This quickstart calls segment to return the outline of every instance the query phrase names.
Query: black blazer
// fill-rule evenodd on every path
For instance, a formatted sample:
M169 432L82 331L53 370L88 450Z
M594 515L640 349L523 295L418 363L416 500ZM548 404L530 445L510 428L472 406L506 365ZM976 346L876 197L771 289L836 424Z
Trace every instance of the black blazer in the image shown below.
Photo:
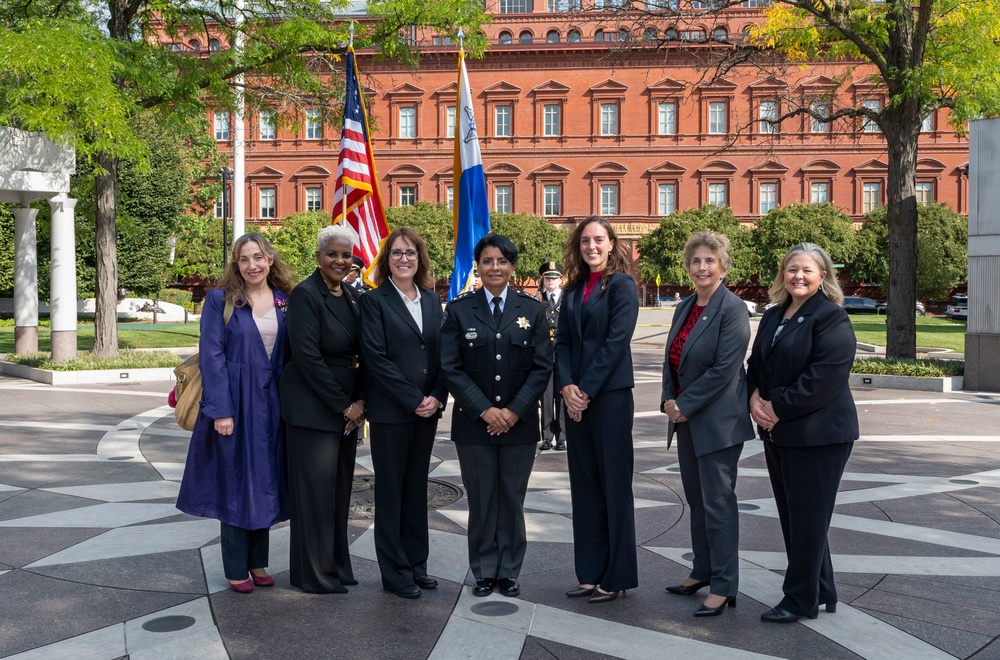
M443 405L447 398L447 391L440 367L440 332L443 314L438 295L419 289L423 331L419 330L410 313L406 308L395 286L388 279L380 286L360 297L362 351L363 361L371 379L366 408L368 420L377 423L407 423L419 419L414 412L426 396L435 396Z
M585 282L578 283L569 291L564 293L556 333L556 385L559 389L572 383L593 399L603 391L634 387L634 380L630 346L638 315L638 301L634 280L627 274L619 272L612 275L605 290L598 284L588 298L586 305L582 304Z
M723 285L719 285L684 344L678 371L680 395L669 362L670 347L697 300L697 294L690 296L677 307L667 339L662 374L661 410L664 401L674 399L688 421L694 442L694 454L699 457L754 439L754 432L747 404L748 398L744 361L750 338L750 330L746 305ZM673 435L671 425L667 435Z
M357 363L360 339L357 333L351 333L336 312L339 307L328 289L320 272L316 271L293 289L289 299L287 319L291 358L282 375L279 388L283 418L288 424L324 431L342 432L345 424L343 413L355 400L364 400L367 389L367 379L363 367L351 368L352 363ZM357 299L360 294L349 285L342 288L356 324L360 324Z
M474 444L525 444L538 442L540 438L539 403L552 372L552 360L548 326L542 304L530 295L509 289L499 326L494 320L485 287L476 292L459 296L448 304L441 334L441 353L442 367L449 390L456 400L452 415L451 437L455 442ZM491 406L510 409L521 418L506 434L490 436L481 415Z
M766 311L760 322L749 361L748 376L748 390L750 394L757 388L761 398L770 401L779 420L771 432L759 427L760 439L773 441L779 446L804 447L853 442L860 436L857 412L849 387L849 377L856 351L856 338L849 317L842 307L831 301L822 292L812 295L788 321L772 347L771 340L789 304Z

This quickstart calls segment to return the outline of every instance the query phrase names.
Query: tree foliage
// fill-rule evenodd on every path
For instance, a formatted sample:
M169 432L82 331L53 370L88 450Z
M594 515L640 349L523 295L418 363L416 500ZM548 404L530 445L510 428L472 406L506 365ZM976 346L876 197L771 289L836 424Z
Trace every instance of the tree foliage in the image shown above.
M305 211L288 216L282 220L280 227L268 226L262 232L272 243L282 259L292 270L297 281L310 275L316 268L317 235L320 230L331 223L331 214L326 211Z
M0 297L11 297L13 293L14 255L15 223L13 215L5 205L0 204Z
M818 244L828 253L835 263L853 262L857 250L853 223L849 217L828 203L820 204L795 204L773 209L759 220L753 231L753 245L760 262L760 277L762 283L769 283L776 274L782 258L789 248L799 243L808 242Z
M453 213L443 204L435 205L425 202L419 202L413 206L386 208L387 222L391 230L404 226L410 228L422 237L428 249L431 270L435 278L439 280L449 277L453 269L454 256L453 233Z
M757 258L751 246L749 230L741 225L728 207L714 207L707 204L701 207L674 213L661 219L659 227L639 239L638 250L640 255L639 274L644 281L655 281L659 275L662 284L683 285L689 283L688 273L683 264L683 248L690 236L699 231L709 230L727 236L730 240L734 264L730 274L731 281L748 282L756 271Z
M528 282L539 279L539 267L545 262L552 260L561 261L562 250L570 235L566 230L553 226L540 216L524 213L513 214L493 213L491 217L491 231L505 236L513 242L518 251L518 262L512 280L515 288L523 288Z
M918 248L917 295L922 299L941 301L946 300L952 289L966 279L968 263L968 223L966 218L944 205L918 206ZM858 233L858 255L851 267L851 273L855 278L878 282L884 293L888 294L888 232L885 209L880 209L867 216L867 220Z

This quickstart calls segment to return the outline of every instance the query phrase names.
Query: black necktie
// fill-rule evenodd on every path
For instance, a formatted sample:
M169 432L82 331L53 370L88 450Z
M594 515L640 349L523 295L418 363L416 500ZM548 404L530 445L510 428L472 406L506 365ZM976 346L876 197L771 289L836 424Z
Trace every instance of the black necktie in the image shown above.
M499 296L492 298L492 302L494 306L493 312L493 316L495 321L498 326L501 319L502 314L500 306L502 300Z
M554 293L548 295L550 295L550 301L553 306L557 305L556 304L556 298Z

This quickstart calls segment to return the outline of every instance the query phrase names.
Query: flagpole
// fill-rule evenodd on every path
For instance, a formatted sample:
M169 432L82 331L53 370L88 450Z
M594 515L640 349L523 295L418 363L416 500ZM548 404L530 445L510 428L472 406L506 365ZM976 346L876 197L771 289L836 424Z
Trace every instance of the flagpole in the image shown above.
M346 227L348 226L347 213L347 204L348 190L349 186L344 182L342 193L342 211L341 226ZM353 52L354 26L353 18L349 24L349 43L348 50Z

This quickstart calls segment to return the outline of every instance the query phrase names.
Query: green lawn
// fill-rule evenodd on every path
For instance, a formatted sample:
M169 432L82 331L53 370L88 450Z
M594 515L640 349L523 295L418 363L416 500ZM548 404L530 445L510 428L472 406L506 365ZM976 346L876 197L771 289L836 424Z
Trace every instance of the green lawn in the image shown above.
M119 348L154 348L195 347L198 343L200 327L198 323L181 324L119 323ZM92 351L94 340L94 324L77 326L77 349L83 351ZM14 328L10 326L0 327L0 353L11 353L14 349ZM49 327L39 327L39 351L51 351Z
M947 319L942 317L921 317L916 317L917 331L916 346L921 347L945 348L964 354L966 325L964 321ZM886 341L885 316L859 315L855 314L850 316L858 341L885 347Z

